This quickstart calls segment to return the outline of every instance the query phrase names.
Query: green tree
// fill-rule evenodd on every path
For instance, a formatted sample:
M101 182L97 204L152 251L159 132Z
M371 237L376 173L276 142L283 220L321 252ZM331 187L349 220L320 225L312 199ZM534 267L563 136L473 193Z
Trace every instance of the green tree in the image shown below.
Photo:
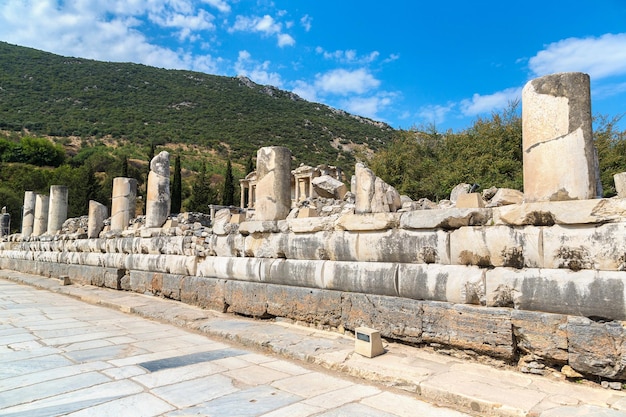
M181 164L181 159L178 153L175 158L174 172L171 190L172 195L171 198L171 209L172 213L179 213L181 209L182 203L182 187Z
M192 187L192 193L187 205L188 211L207 213L208 211L208 205L214 203L216 198L216 194L211 183L209 175L207 173L206 166L203 164L198 174Z
M598 152L600 173L604 197L613 197L616 193L613 176L618 173L626 172L626 131L618 131L617 126L622 116L617 116L612 118L602 115L594 116L594 141Z
M226 206L230 206L234 205L234 197L235 191L234 176L233 176L231 160L228 158L225 172L222 196L222 205Z

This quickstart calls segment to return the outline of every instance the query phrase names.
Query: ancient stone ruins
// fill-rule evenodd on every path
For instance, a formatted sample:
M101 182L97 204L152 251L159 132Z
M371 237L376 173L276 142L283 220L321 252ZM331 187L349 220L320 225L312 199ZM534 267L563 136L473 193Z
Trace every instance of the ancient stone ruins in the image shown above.
M53 185L48 196L25 192L22 234L5 236L0 244L0 267L51 277L68 275L72 282L158 295L203 307L260 318L282 317L323 328L354 331L359 325L379 329L383 337L414 344L494 357L518 365L521 371L543 374L555 371L597 379L626 380L626 223L625 174L615 175L620 197L601 200L591 129L589 76L578 73L554 74L530 81L523 90L524 193L498 188L477 195L464 184L454 190L449 201L436 203L404 197L360 163L347 187L340 169L327 166L290 168L291 152L283 147L261 148L257 156L257 170L241 181L242 207L216 210L210 222L201 214L185 213L172 217L169 212L169 155L163 151L151 163L146 220L135 219L136 181L126 178L115 178L110 219L106 207L96 202L90 203L88 220L67 219L67 187Z

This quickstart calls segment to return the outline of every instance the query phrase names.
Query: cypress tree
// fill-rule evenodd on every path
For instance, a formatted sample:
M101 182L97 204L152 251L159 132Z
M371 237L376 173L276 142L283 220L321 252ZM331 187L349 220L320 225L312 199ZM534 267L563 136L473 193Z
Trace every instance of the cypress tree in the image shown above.
M235 190L234 179L232 171L232 164L229 158L227 162L226 171L224 177L224 183L222 197L222 205L226 206L230 206L234 205L234 198Z
M210 183L210 177L207 175L206 168L203 164L192 187L192 194L187 207L189 211L207 213L208 211L208 205L214 202L215 198L215 193Z
M182 201L182 189L181 166L181 159L178 153L175 158L175 162L173 180L171 190L171 213L179 213L181 209Z

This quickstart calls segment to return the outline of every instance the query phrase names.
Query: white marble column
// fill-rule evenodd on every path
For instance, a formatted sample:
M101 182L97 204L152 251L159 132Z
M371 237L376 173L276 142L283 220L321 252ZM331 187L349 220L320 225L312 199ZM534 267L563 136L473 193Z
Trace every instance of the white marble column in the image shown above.
M68 187L63 185L52 185L50 188L50 192L48 216L48 221L47 234L53 235L60 231L65 220L67 220L68 204Z
M598 187L598 163L593 141L589 75L581 73L558 73L531 80L525 86L522 93L523 159L524 197L526 202L539 201L553 201L596 198L600 191Z
M275 146L260 148L257 154L257 175L255 209L255 219L263 221L273 221L285 219L289 213L291 208L291 152L288 148Z
M23 208L22 229L22 237L27 238L31 236L33 232L35 211L36 197L36 193L32 191L25 191L24 198Z
M131 219L135 217L135 209L137 189L137 181L132 178L118 177L113 180L112 200L111 219L111 231L121 231L127 228Z

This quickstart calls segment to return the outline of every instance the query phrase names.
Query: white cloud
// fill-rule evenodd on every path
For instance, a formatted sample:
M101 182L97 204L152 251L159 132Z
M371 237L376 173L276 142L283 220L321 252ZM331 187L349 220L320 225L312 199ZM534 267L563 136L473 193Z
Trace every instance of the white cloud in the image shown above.
M423 120L429 123L442 124L445 120L447 115L451 112L454 107L454 103L450 103L444 106L442 105L429 105L421 107L418 112L418 117Z
M212 16L201 8L195 13L193 3L189 0L153 0L149 2L138 0L110 0L105 2L97 0L86 0L70 2L62 2L58 0L23 0L0 3L0 39L10 43L27 46L63 55L118 62L137 62L158 67L199 70L216 70L219 60L215 60L209 55L194 57L189 53L177 51L153 44L139 30L146 16L151 16L159 21L164 27L177 29L176 33L181 40L198 38L194 33L199 30L213 30Z
M374 51L366 55L359 56L356 50L351 49L349 50L338 50L331 52L326 50L318 45L315 50L317 54L320 54L325 58L323 59L334 60L344 63L349 63L354 64L365 65L373 62L377 60L380 54L378 51Z
M506 108L510 103L520 99L522 87L517 87L515 88L509 88L492 94L486 95L474 94L471 99L462 100L460 104L462 114L465 116L474 116L485 113L490 113L496 110Z
M283 83L280 74L269 71L270 63L269 61L259 62L254 60L249 52L244 50L239 52L238 60L235 64L234 68L237 74L245 76L249 78L256 83L264 85L270 85L281 88Z
M151 20L158 25L165 28L175 28L180 29L179 36L180 40L184 40L191 37L192 32L204 30L214 30L215 26L212 21L214 20L214 16L204 10L200 9L196 15L191 14L171 13L163 13L159 15L152 13L149 16Z
M300 19L300 23L307 33L308 32L311 30L312 26L312 21L313 19L307 14Z
M245 16L237 15L234 25L227 30L231 33L236 31L261 33L264 36L276 35L278 44L279 47L292 46L295 44L295 39L291 36L282 32L282 23L275 21L270 15L264 15L263 17L255 16Z
M262 17L254 16L244 16L238 15L234 24L230 31L260 32L266 35L276 34L281 32L281 27L280 23L276 23L272 17L268 15Z
M606 34L599 37L577 38L569 38L550 44L543 50L539 52L529 60L529 66L534 75L541 76L552 73L578 71L588 73L592 79L599 79L617 75L626 75L626 32L618 34Z
M222 0L201 0L205 3L215 8L221 12L224 13L228 13L232 10L229 4Z
M391 104L391 98L386 96L375 96L371 97L355 97L342 101L342 107L346 109L348 112L375 119L378 117L378 113L383 109L387 107Z
M295 39L289 35L287 34L279 34L278 37L278 46L280 47L291 46L295 45Z
M324 92L335 94L346 95L354 93L359 94L363 94L372 89L376 88L380 85L380 81L375 78L367 69L362 68L353 71L349 71L344 69L338 69L332 70L324 74L318 74L316 77L315 86Z

